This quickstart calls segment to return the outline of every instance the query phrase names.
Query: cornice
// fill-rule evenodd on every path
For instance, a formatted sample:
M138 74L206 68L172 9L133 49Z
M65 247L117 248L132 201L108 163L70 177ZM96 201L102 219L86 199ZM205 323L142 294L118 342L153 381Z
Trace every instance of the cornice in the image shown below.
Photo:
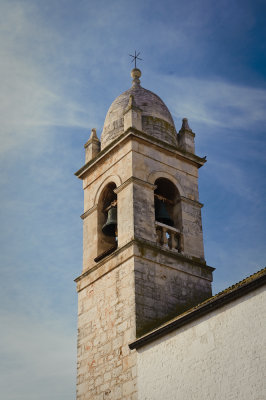
M185 151L175 146L166 143L142 131L140 131L134 128L130 127L122 134L105 148L98 153L96 157L88 162L75 173L78 178L83 179L85 173L108 154L112 150L123 142L130 137L141 139L156 146L172 153L179 157L196 164L199 169L206 161L206 157L202 158L194 154Z
M198 207L201 208L205 205L204 204L199 202L195 200L193 200L189 198L182 196L180 196L180 200L188 203Z
M80 218L84 220L84 219L97 209L97 205L95 205L88 210L83 213L80 217Z
M110 262L114 258L115 258L121 253L125 250L134 245L141 247L145 247L155 251L168 256L177 260L189 263L204 269L209 272L212 272L216 269L207 265L205 261L199 258L191 256L185 254L172 251L168 249L164 248L156 243L145 240L141 238L136 237L127 243L123 246L119 248L109 255L104 258L91 268L87 270L75 279L76 284L77 283L84 278L88 276L97 270L105 264ZM135 257L139 257L139 254L133 254L128 258ZM117 265L113 268L115 268L119 265Z

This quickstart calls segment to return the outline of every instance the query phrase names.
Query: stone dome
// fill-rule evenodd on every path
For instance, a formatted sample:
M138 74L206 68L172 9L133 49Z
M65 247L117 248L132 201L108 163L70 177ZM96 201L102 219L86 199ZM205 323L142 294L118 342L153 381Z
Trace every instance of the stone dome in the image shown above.
M141 71L136 68L131 71L131 75L133 78L131 88L120 95L114 100L109 109L106 116L101 137L101 148L103 149L124 132L124 113L130 101L130 96L133 96L134 106L141 110L142 120L142 131L173 146L177 144L176 131L173 119L167 107L159 96L148 90L141 87L139 78L141 75Z

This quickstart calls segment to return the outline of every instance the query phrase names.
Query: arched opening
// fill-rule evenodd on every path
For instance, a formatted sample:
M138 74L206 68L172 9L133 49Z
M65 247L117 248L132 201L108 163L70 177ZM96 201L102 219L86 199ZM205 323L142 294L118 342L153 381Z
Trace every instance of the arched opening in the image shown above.
M157 241L160 244L174 250L182 251L182 218L180 196L179 192L175 185L169 180L165 178L158 178L155 182L156 188L154 192L155 218L156 223Z
M117 196L114 190L116 187L116 183L111 182L106 185L101 194L99 198L98 205L98 255L95 259L96 263L102 259L114 251L117 247Z

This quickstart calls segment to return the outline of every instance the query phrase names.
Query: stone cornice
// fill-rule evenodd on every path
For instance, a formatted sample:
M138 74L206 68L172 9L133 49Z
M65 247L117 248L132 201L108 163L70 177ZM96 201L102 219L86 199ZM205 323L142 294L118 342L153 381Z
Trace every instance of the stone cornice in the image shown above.
M118 194L118 193L131 183L134 183L142 186L147 188L151 190L155 190L157 186L150 183L135 177L130 177L116 189L113 191ZM201 208L203 207L203 204L197 201L181 196L180 195L180 200ZM83 213L80 217L80 218L84 220L84 219L97 209L97 205L95 205Z
M183 201L198 207L201 208L205 205L195 200L193 200L183 196L180 196L180 201Z
M133 241L138 245L146 247L161 253L167 255L172 258L179 260L181 260L200 267L205 269L209 272L212 272L216 269L212 267L207 265L205 260L183 253L181 253L165 248L157 243L142 239L143 238L136 237Z
M128 260L128 259L133 257L133 253L130 254L125 257L120 259L120 261L115 263L114 265L110 267L111 263L110 261L116 257L118 261L118 256L133 245L134 245L134 241L130 241L130 242L123 246L124 247L119 248L109 255L100 261L95 265L91 268L85 271L79 276L74 280L77 284L78 285L85 278L87 278L95 274L98 270L107 266L106 270L101 274L95 278L92 278L90 282L85 286L87 286L92 283L100 277L105 274L116 268L123 263Z
M169 151L177 156L187 160L197 165L198 169L206 162L206 158L199 157L194 154L185 151L172 145L166 143L146 133L131 127L129 128L122 134L105 148L98 153L96 157L88 162L75 173L78 178L83 179L85 173L97 163L101 159L105 157L109 151L113 150L118 144L120 144L128 138L133 137L141 139L165 150Z
M182 253L178 253L162 247L156 243L150 242L141 238L135 238L123 246L119 248L109 255L104 258L91 268L85 271L78 277L74 280L78 284L82 280L87 277L87 278L101 268L104 268L104 272L102 274L98 274L96 278L92 278L90 282L85 286L87 286L104 274L105 274L116 268L130 258L135 257L140 258L146 258L146 257L142 255L142 249L140 252L133 249L132 253L128 254L126 258L122 257L118 258L125 250L135 246L139 249L146 248L160 253L173 259L182 261L197 267L201 268L207 272L205 273L209 273L214 272L215 268L208 266L205 261L196 257L190 256ZM119 262L115 263L111 267L111 261L114 259L119 259ZM151 259L147 258L150 261L152 261ZM195 270L193 274L195 275Z
M85 218L97 209L97 205L95 205L88 210L83 213L80 217L80 218L84 220Z
M85 150L91 143L100 144L100 143L99 139L95 138L93 138L89 139L84 145Z

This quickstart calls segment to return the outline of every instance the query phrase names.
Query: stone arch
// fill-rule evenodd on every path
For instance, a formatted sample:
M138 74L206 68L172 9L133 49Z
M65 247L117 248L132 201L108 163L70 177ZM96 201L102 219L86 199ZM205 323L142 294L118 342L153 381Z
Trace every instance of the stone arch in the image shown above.
M115 175L110 175L103 181L97 190L94 200L94 204L92 205L96 206L98 204L100 196L105 187L110 183L114 183L118 188L122 183L122 181L120 177L121 176Z
M104 258L107 255L111 253L116 250L117 246L117 223L115 223L115 219L117 222L117 195L114 190L121 184L121 180L119 176L115 175L110 175L103 181L99 187L95 197L95 207L97 210L97 256L94 260L97 262ZM106 225L107 220L108 224Z
M180 196L184 197L184 191L179 181L172 175L164 171L154 171L150 173L148 177L148 182L154 185L155 181L160 178L165 178L169 180L175 185L179 192Z

